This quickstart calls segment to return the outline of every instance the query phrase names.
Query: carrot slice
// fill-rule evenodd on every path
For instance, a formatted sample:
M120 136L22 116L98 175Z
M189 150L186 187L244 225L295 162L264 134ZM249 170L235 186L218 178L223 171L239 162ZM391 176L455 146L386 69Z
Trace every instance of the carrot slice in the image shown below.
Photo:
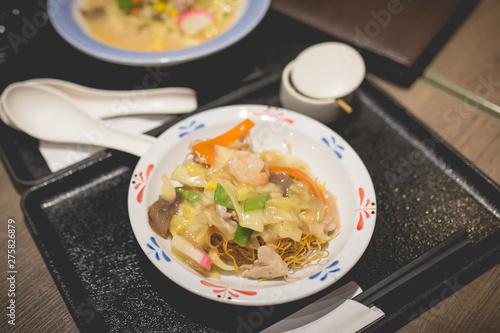
M319 187L314 180L313 180L304 172L298 169L286 166L274 165L269 165L269 169L271 173L284 173L303 181L310 187L316 197L320 199L323 203L325 207L328 206L328 203L325 196L323 192Z
M255 124L249 119L245 119L245 120L230 130L223 134L215 138L193 145L192 149L198 157L204 159L211 165L215 162L215 145L226 146L234 142L248 132Z

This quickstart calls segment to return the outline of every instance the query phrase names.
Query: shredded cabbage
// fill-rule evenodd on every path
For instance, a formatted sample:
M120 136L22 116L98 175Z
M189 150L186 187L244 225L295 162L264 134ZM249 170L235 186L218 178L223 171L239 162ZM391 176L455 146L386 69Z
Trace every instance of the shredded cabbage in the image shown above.
M194 189L201 193L195 202L183 201L170 222L170 234L181 236L210 255L216 266L225 271L238 271L238 265L251 264L256 260L257 249L264 245L273 247L293 270L325 256L324 244L330 240L340 229L339 215L336 205L336 198L320 186L314 187L315 182L310 174L311 168L298 157L273 150L260 153L252 152L251 145L241 144L247 138L243 137L230 148L215 145L215 160L211 165L205 160L189 159L184 164L177 166L171 175L171 179L180 182L187 190ZM291 172L294 176L276 174L278 180L269 177L270 170L290 170L282 167L298 169L300 173ZM239 231L244 229L245 245L237 245L234 241ZM295 251L301 252L300 259L293 259ZM237 153L243 148L249 153L243 154ZM268 165L278 165L282 168L269 168ZM318 196L318 187L325 197ZM245 201L249 198L249 204L245 206ZM221 186L224 192L217 192Z

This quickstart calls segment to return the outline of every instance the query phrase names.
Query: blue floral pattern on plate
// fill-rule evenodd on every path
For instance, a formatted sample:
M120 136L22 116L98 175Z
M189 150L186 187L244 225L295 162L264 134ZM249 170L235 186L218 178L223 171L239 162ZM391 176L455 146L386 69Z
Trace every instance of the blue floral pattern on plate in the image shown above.
M344 152L345 148L341 145L337 143L337 141L334 136L332 136L329 138L323 137L322 140L337 156L340 160L342 157L342 153Z
M309 279L314 279L318 277L320 277L320 281L323 281L329 276L340 271L340 267L336 267L339 263L338 259L319 272L309 277ZM337 276L333 276L335 280L337 280Z
M152 252L149 252L148 255L152 253L154 253L155 258L159 261L163 258L165 261L170 262L171 260L158 243L155 237L151 236L150 239L151 243L146 244L148 248L152 250Z
M206 126L203 124L204 123L198 124L196 120L194 120L189 123L190 124L180 126L179 128L180 132L178 136L180 138L193 132Z

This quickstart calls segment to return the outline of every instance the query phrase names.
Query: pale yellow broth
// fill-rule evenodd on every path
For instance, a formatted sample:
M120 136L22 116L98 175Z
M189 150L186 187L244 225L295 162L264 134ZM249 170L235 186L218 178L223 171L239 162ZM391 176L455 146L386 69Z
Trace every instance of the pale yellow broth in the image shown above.
M116 0L87 0L81 10L89 10L99 6L103 6L106 12L106 18L102 19L94 20L83 17L90 34L99 41L107 45L118 48L135 51L160 51L180 49L197 45L215 37L221 34L234 24L235 19L235 15L237 11L238 0L231 1L232 6L226 6L227 10L222 14L216 14L214 21L209 24L202 32L192 36L186 36L177 25L175 16L164 20L152 20L148 12L141 15L129 15L124 11L119 9Z

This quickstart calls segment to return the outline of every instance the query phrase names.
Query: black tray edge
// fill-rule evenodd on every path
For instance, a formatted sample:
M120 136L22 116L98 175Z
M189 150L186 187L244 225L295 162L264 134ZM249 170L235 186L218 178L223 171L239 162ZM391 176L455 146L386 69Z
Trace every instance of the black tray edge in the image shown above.
M468 284L500 263L500 230L496 233L476 245L458 253L446 264L450 275L437 280L436 282L427 292L423 293L405 306L401 307L398 311L375 322L361 331L366 332L381 332L396 331L454 294ZM431 271L426 275L440 273L440 268ZM467 263L463 267L459 268L457 262L463 262Z
M80 163L73 169L59 172L42 183L40 183L28 189L22 194L20 207L24 214L26 223L30 232L55 283L76 325L80 332L96 332L101 330L104 326L104 322L99 313L92 308L92 301L88 299L87 295L76 275L71 269L71 264L64 251L59 244L47 244L38 238L39 230L33 218L28 212L30 206L33 206L33 212L42 211L38 204L40 199L39 190L53 183L59 182L69 178L78 178L79 173L93 167L98 167L100 162L106 163L112 156L109 151L104 154L98 156L94 159L89 159ZM86 320L78 315L85 312L91 311L92 316L92 320ZM57 260L64 263L57 266L52 254L55 253L60 256ZM32 205L31 201L36 201Z
M444 156L435 158L436 162L442 162L443 159L447 162L447 166L452 167L453 171L449 173L450 177L460 178L461 177L468 182L462 186L476 199L480 201L490 212L500 219L500 185L496 183L482 171L428 126L425 124L406 108L380 87L370 78L366 78L363 86L381 96L388 102L392 103L403 113L407 121L414 123L412 128L422 141L428 138L432 139L436 146L433 148Z
M450 16L449 20L443 24L441 28L418 57L411 65L406 65L395 61L375 52L362 47L354 42L346 41L338 36L330 35L333 38L339 41L347 43L353 47L361 53L365 59L367 65L367 69L372 73L383 77L392 82L403 87L409 87L414 83L423 72L425 68L445 44L448 39L452 36L472 12L480 1L478 0L461 0ZM306 25L309 25L298 18L292 18ZM273 8L277 12L283 15L287 16L278 10Z

